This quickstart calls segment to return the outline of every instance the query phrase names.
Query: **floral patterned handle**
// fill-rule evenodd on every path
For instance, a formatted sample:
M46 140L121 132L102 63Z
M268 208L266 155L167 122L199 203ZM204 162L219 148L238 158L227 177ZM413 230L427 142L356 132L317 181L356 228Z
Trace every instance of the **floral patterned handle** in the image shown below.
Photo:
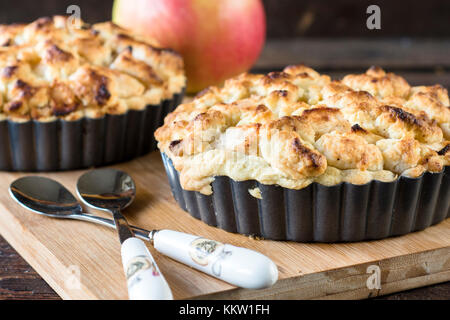
M254 289L259 289L272 286L278 280L278 271L276 266L273 261L266 256L258 252L252 250L223 243L180 232L168 230L159 230L153 234L153 240L155 249L173 259L188 265L198 270L234 285L245 288Z
M172 300L173 296L168 284L159 269L149 251L142 240L132 237L124 241L121 248L122 260L127 280L128 292L130 300Z

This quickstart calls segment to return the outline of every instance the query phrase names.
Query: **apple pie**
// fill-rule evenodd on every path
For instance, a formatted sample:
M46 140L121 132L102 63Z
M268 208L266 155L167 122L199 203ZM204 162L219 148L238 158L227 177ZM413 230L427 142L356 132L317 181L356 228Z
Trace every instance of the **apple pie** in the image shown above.
M290 193L307 189L303 209L309 211L310 218L304 224L312 224L307 241L327 241L328 237L314 236L314 224L322 219L315 214L322 214L327 210L317 208L329 200L336 209L329 212L337 229L329 233L332 241L378 238L383 236L363 234L368 230L359 228L356 236L344 237L346 218L365 227L372 209L383 201L392 205L371 214L386 217L386 235L402 234L399 230L415 230L432 223L435 213L443 218L447 216L450 202L447 169L450 163L450 110L447 90L441 86L412 86L401 76L386 72L378 67L372 67L362 74L351 74L334 81L329 77L303 65L287 66L282 72L272 72L266 75L245 73L226 81L222 87L208 87L191 102L182 104L166 117L164 124L154 133L169 172L179 180L172 181L172 189L176 191L178 183L182 190L177 200L186 195L183 200L189 211L189 191L197 194L191 207L201 218L200 209L206 206L198 199L211 199L212 224L217 226L218 198L230 193L229 199L233 204L230 210L236 221L234 228L237 232L244 222L239 223L239 219L255 220L244 232L281 239L296 239L288 236L289 224L302 215L293 203L289 206ZM424 221L416 214L424 195L431 198L426 211L429 215ZM265 234L276 219L278 232L275 236ZM392 213L408 215L409 220L399 221ZM264 223L263 208L273 211ZM409 204L401 203L403 188ZM345 211L346 206L360 211L351 214ZM242 183L246 184L246 190L236 193ZM413 189L402 186L411 182L416 183ZM376 186L385 186L389 192L382 188L375 195ZM226 186L215 181L228 178ZM350 189L361 193L354 199ZM328 191L338 193L324 198ZM406 227L390 225L403 222ZM425 182L433 179L433 187ZM445 211L436 213L437 208ZM359 220L352 215L359 215Z
M161 124L164 115L179 103L186 83L182 58L172 50L163 48L152 40L137 36L109 22L88 25L82 21L60 16L41 18L29 24L0 25L0 137L2 141L0 167L4 170L47 170L70 169L122 161L150 151L156 144L153 138L154 129Z

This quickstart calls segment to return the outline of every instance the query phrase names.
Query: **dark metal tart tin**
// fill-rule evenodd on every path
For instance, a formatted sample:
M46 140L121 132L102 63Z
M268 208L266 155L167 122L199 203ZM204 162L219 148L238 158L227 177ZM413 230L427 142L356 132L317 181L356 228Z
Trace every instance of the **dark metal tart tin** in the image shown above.
M162 152L162 157L173 195L180 207L194 217L203 221L209 225L215 226L230 232L259 236L267 239L303 242L343 242L382 239L421 230L438 223L450 216L450 167L446 166L442 172L438 173L427 172L417 178L401 177L392 182L383 182L374 180L364 185L358 185L343 183L333 186L326 186L314 183L303 189L295 190L273 185L265 185L253 180L235 181L228 177L222 176L215 177L212 187L213 191L212 195L204 195L198 192L185 190L181 187L178 174L169 158ZM247 191L256 187L260 188L262 199L255 198Z
M172 98L164 100L159 105L148 105L142 110L130 110L120 115L107 115L97 119L85 117L75 121L57 120L49 122L30 121L24 122L15 122L7 119L0 121L0 170L9 171L49 171L68 170L105 165L126 161L145 154L156 149L157 144L153 133L163 122L165 116L181 103L184 93L184 88L180 93L174 94Z

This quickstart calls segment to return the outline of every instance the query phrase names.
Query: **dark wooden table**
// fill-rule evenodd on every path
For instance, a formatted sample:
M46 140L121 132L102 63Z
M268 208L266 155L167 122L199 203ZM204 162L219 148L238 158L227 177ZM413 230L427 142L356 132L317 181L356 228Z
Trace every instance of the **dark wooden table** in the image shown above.
M344 74L363 71L372 65L378 65L389 71L395 72L403 76L413 85L430 85L439 83L450 89L450 40L405 39L380 39L373 41L358 39L319 39L280 40L268 42L260 58L254 67L255 71L265 72L282 69L285 65L300 63L304 63L337 79ZM0 299L61 299L26 261L0 236ZM450 299L450 282L434 285L376 298L377 299L403 300L408 299Z
M56 293L22 257L11 247L5 239L0 236L0 300L7 299L31 299L54 300L62 299ZM450 282L434 285L376 298L377 299L402 300L411 299L450 299Z

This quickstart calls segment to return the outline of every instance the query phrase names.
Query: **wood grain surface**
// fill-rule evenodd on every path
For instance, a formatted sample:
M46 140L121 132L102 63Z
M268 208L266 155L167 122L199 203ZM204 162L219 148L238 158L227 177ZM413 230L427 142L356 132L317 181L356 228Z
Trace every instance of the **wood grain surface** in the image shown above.
M159 153L155 152L130 162L115 166L130 173L137 183L137 199L125 212L131 223L150 229L160 229L167 228L195 234L225 242L258 250L273 259L279 268L280 279L274 287L262 290L248 290L236 288L162 256L150 248L169 283L176 299L197 298L251 299L273 298L277 299L324 298L359 298L376 296L450 280L450 220L422 231L405 236L378 241L336 244L309 244L251 239L243 235L232 234L205 224L193 218L178 207L171 195ZM120 260L120 246L115 231L84 222L76 221L62 221L33 214L22 208L9 197L8 185L23 173L1 173L0 200L0 232L63 299L123 299L127 297L125 281ZM77 179L84 171L77 171L41 174L57 180L73 191ZM375 264L381 268L382 290L369 290L365 284L369 275L366 267ZM81 275L81 288L74 289L66 284L72 266L79 268Z
M30 299L35 300L57 300L62 299L45 281L14 249L4 238L0 236L0 259L2 263L0 266L0 300L15 300L17 299L26 300ZM396 293L373 297L372 299L381 300L450 300L450 282L446 282L408 290Z
M291 64L302 63L318 68L346 70L365 69L374 64L385 68L398 70L402 68L411 71L450 66L450 57L447 53L450 49L450 42L433 39L404 39L398 38L376 39L341 38L317 39L299 38L295 39L280 39L268 41L262 53L254 68L272 68Z
M56 293L42 278L12 247L4 238L0 236L0 300L27 299L52 300L61 298Z

